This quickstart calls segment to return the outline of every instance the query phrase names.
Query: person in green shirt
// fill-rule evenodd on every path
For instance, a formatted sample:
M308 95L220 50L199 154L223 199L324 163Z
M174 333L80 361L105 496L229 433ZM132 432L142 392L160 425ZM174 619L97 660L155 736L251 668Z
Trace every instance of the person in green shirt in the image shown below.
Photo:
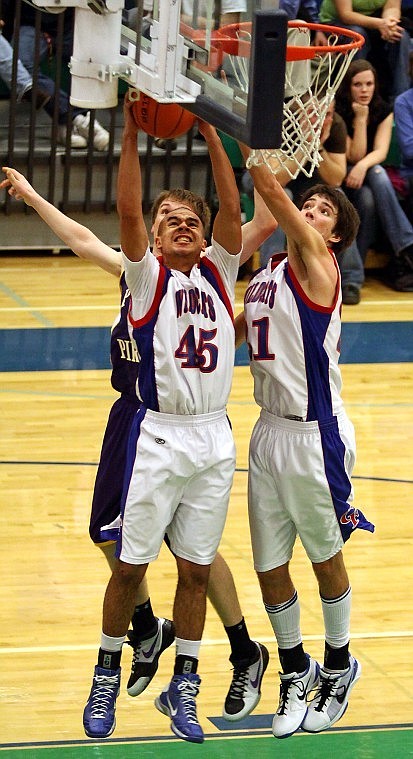
M410 48L410 37L401 25L401 0L333 0L322 0L320 8L320 23L343 27L360 33L365 39L364 47L357 51L356 58L364 58L369 60L377 70L381 84L381 91L384 98L392 102L396 96L405 91L410 85L408 77L408 64Z

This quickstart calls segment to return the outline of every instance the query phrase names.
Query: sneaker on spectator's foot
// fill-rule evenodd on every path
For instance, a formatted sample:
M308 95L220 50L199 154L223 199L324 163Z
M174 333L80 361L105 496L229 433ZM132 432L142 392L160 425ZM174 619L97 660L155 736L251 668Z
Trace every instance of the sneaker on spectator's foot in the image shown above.
M75 125L73 123L70 138L70 144L71 148L79 149L87 147L87 141L79 133ZM64 123L64 125L59 125L57 131L57 142L62 145L66 147L67 131L67 127Z
M127 691L129 695L136 696L142 693L152 680L158 668L159 657L165 649L172 645L176 636L173 621L161 618L157 618L158 628L156 635L146 640L139 640L136 634L133 630L128 631L128 639L127 643L134 649L131 672L127 686Z
M109 144L109 132L103 128L95 117L93 128L93 144L95 149L99 151L103 151L107 149ZM79 114L73 119L73 123L76 127L79 134L88 142L89 136L90 114L89 111L85 114Z
M49 102L51 98L50 94L43 90L37 89L35 100L35 104L36 110L40 110L43 107ZM32 102L32 87L28 88L21 97L21 100L27 102Z
M84 729L87 736L93 738L104 738L109 736L113 733L116 723L115 715L116 705L116 700L120 689L121 668L114 670L107 669L96 666L94 672L92 686L88 700L84 710L83 719Z
M347 284L342 286L342 300L343 304L348 305L357 305L360 301L360 289L358 286L351 284Z
M253 659L235 662L232 680L225 702L222 714L225 719L229 721L237 721L242 719L248 715L258 704L261 696L261 682L269 661L269 653L265 646L259 643L254 641L257 649L256 655Z
M320 681L314 698L309 704L307 714L302 725L302 729L307 732L316 733L328 728L342 717L348 706L348 698L351 690L361 675L361 666L355 658L350 655L350 667L342 672L328 672L321 666L320 671Z
M154 141L155 146L161 149L166 150L169 148L172 151L176 149L178 145L178 143L175 139L171 138L155 138Z
M159 711L171 718L171 730L179 737L190 742L201 743L204 741L204 734L197 718L196 705L195 699L199 691L199 686L201 681L198 675L193 673L182 675L174 675L170 683L155 700L155 705Z
M308 660L308 668L302 673L292 673L286 674L280 673L281 680L279 705L274 717L272 725L272 731L275 737L280 738L287 738L297 731L301 726L307 714L307 695L318 684L319 672L320 667L317 662L306 655Z

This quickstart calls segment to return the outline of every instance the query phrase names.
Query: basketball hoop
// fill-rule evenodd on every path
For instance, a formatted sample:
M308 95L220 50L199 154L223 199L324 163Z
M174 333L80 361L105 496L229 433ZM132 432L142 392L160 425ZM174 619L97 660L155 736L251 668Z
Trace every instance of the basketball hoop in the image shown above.
M311 23L297 20L288 22L288 33L286 53L285 87L281 146L273 149L251 149L246 168L265 163L274 175L284 169L293 180L300 171L310 178L322 159L319 151L321 129L329 107L353 57L364 42L363 36L351 30L328 25ZM226 62L241 91L248 93L249 69L249 54L251 39L251 22L224 26L218 31L223 40L223 49L227 51ZM311 46L311 31L321 31L328 37L328 45ZM240 50L234 56L229 42L235 39L239 40Z

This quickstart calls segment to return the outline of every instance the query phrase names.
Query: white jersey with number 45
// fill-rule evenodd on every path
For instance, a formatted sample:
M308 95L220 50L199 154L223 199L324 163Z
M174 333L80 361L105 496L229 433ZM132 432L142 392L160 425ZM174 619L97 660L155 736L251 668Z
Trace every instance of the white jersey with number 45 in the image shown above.
M188 275L168 268L148 250L140 262L132 262L123 255L126 279L131 295L131 304L129 316L131 335L135 341L140 358L140 368L136 391L138 397L149 410L173 414L205 414L225 408L231 387L235 353L233 315L235 287L239 264L239 255L231 255L215 241Z

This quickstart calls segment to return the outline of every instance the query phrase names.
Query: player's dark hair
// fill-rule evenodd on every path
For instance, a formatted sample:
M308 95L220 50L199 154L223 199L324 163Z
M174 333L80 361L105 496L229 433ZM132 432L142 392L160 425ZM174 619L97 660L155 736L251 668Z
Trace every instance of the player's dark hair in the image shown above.
M211 216L209 207L203 197L188 190L181 188L175 188L168 190L162 191L155 199L152 205L151 212L152 224L154 223L160 206L165 200L171 200L180 202L184 205L188 205L200 219L206 236L208 234Z
M335 207L337 214L337 221L332 233L338 235L341 239L337 242L330 244L335 253L339 253L351 245L357 234L360 223L360 219L356 210L342 190L321 183L312 186L301 196L299 208L301 209L306 201L310 198L316 195L329 199Z

